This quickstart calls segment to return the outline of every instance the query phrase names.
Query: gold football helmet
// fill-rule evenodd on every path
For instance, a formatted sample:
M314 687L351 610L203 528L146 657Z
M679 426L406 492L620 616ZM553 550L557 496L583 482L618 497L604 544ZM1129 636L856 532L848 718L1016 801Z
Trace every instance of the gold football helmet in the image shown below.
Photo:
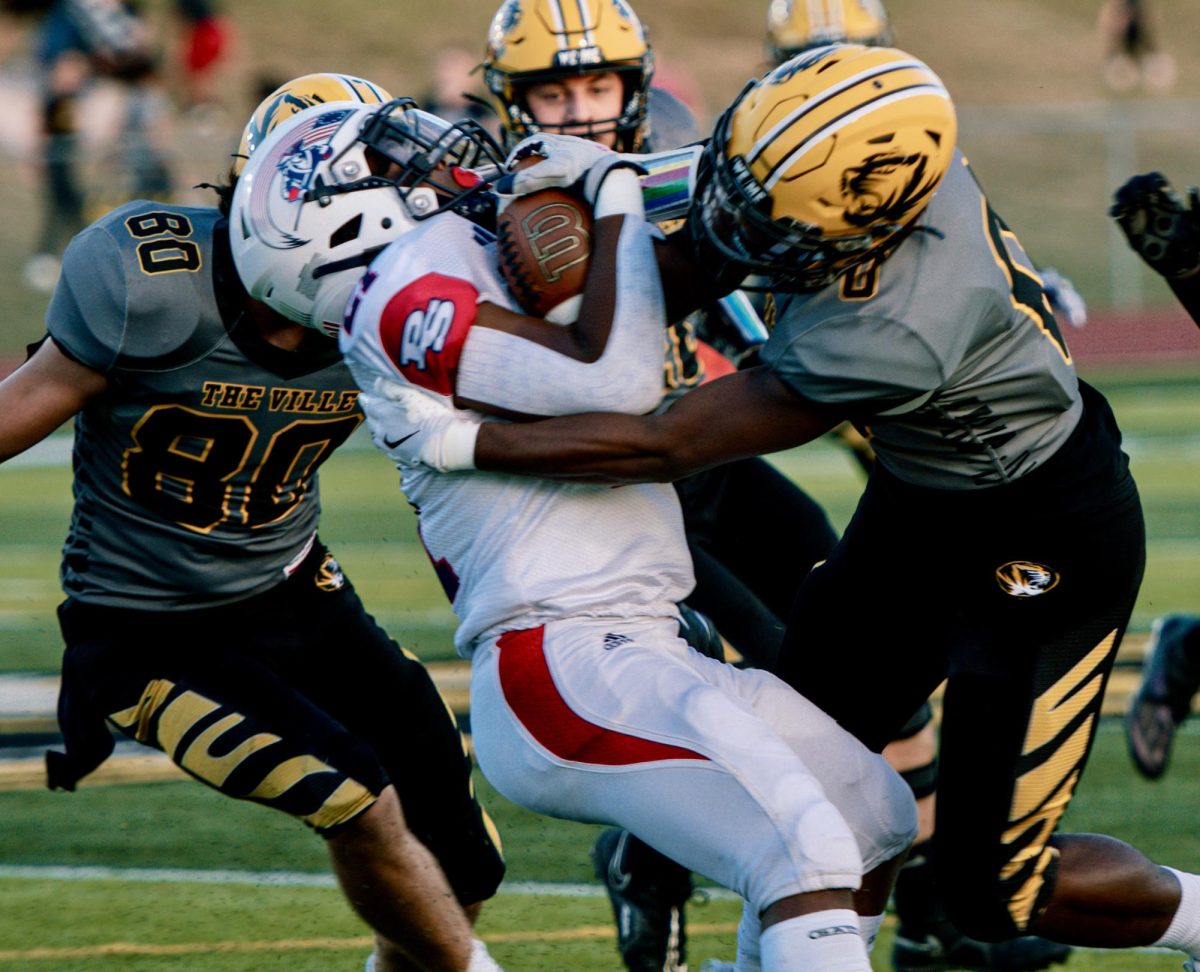
M705 154L697 200L690 217L692 238L715 249L720 259L771 277L773 282L809 289L827 284L843 271L892 247L923 211L950 165L956 142L956 117L950 97L939 78L923 62L897 49L835 44L798 55L747 86L719 120Z
M379 86L361 78L337 73L313 73L296 78L282 85L264 99L255 110L244 131L232 165L232 177L238 177L250 155L280 121L314 105L335 102L356 102L364 104L381 104L392 100L391 95Z
M483 66L485 83L506 132L514 141L539 131L560 132L564 126L539 126L528 110L523 91L531 83L578 75L615 71L624 81L623 109L618 117L594 121L587 132L589 137L617 131L619 149L634 150L646 117L648 90L653 72L653 58L642 23L624 0L505 0L492 19Z
M892 42L892 32L887 14L880 0L772 0L768 13L768 54L773 64L779 64L806 50L833 43L851 43L869 46L889 46Z

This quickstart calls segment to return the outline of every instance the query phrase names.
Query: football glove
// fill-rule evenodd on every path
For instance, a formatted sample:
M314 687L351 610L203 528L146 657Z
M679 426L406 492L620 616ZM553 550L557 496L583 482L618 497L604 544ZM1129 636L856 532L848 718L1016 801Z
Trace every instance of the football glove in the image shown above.
M527 137L515 146L506 161L506 169L510 170L529 157L543 157L537 164L510 172L496 182L495 189L500 196L517 196L530 194L548 188L577 186L588 204L594 206L605 179L611 171L627 167L638 173L645 173L644 168L630 157L618 153L593 141L574 136L542 133Z
M1152 172L1133 177L1117 190L1109 214L1114 217L1134 249L1149 266L1168 279L1179 279L1195 273L1200 267L1200 192L1194 187L1189 189L1187 203L1183 200L1161 173Z
M457 409L420 389L379 377L375 381L372 391L360 394L359 401L366 415L368 427L375 445L399 466L425 465L440 472L474 469L474 446L482 417Z
M1053 310L1065 317L1069 324L1076 328L1083 328L1087 322L1087 306L1082 296L1070 280L1053 268L1045 267L1038 270L1042 280L1043 288Z

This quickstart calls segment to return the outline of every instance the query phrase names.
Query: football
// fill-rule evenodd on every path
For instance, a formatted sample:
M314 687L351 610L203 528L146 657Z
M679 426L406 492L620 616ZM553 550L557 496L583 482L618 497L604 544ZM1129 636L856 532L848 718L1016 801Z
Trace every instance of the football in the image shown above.
M590 207L578 194L562 189L546 189L514 199L500 215L497 224L499 266L508 288L523 311L529 315L571 321L576 316L561 306L573 307L584 290L592 244L592 218ZM558 307L558 315L551 314Z

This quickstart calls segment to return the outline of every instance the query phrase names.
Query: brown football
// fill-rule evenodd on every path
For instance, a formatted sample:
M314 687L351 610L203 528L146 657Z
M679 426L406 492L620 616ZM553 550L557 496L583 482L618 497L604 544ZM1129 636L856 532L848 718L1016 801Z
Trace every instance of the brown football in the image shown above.
M518 197L508 205L498 218L497 227L499 265L507 286L519 305L528 314L542 318L552 309L583 292L592 248L592 215L589 207L579 195L563 189L547 189Z

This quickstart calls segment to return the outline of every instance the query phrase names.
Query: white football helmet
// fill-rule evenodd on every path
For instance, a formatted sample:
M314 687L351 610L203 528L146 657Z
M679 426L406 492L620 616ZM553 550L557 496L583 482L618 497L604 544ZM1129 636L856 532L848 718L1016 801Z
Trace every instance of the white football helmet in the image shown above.
M251 154L235 186L230 216L230 240L236 268L249 295L288 319L334 336L340 328L349 295L374 256L418 221L450 208L465 213L491 197L473 168L498 169L502 155L490 136L473 122L450 123L418 108L412 100L401 98L382 105L336 102L310 107L280 122Z

